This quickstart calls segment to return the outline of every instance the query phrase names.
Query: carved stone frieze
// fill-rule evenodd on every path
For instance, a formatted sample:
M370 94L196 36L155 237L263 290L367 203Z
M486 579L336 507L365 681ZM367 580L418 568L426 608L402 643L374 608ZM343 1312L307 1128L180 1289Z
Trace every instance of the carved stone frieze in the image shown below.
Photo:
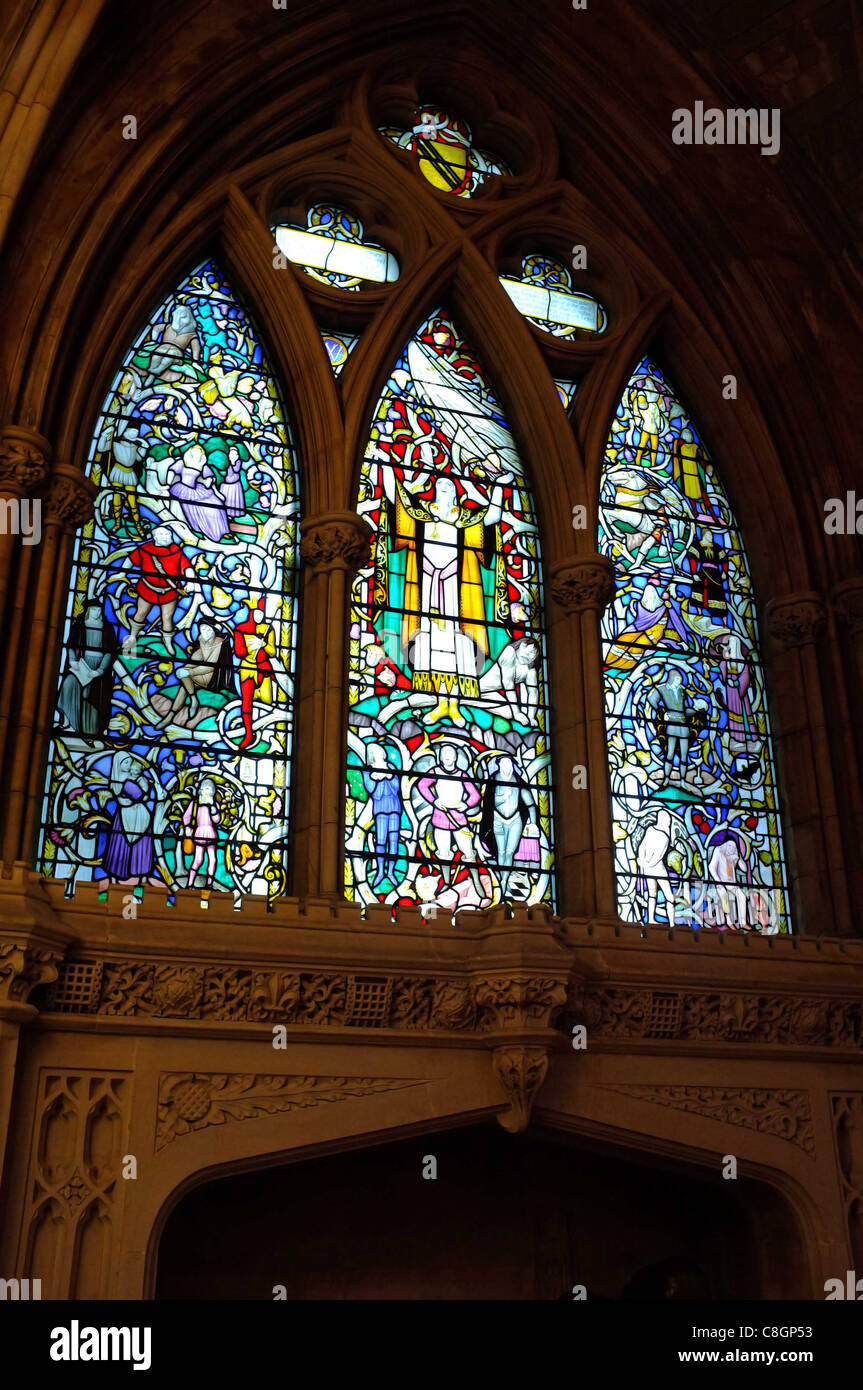
M595 1036L640 1039L676 1039L731 1043L738 1042L855 1048L863 1047L863 1001L854 998L836 999L786 994L778 995L660 989L607 988L586 990L576 1004L575 1013Z
M675 1085L627 1084L608 1084L602 1088L635 1099L694 1113L729 1124L738 1125L772 1135L796 1145L814 1157L815 1143L809 1094L801 1090L769 1090L765 1088Z
M162 1073L159 1080L156 1151L179 1137L217 1124L262 1117L424 1084L421 1079L408 1078L202 1073Z
M44 1005L48 1011L100 1014L121 1017L184 1018L208 1021L276 1022L288 1025L440 1030L451 1031L552 1028L567 998L564 981L529 975L478 980L290 970L268 967L107 960L99 962L64 962Z
M300 553L302 561L313 569L340 567L353 572L368 561L373 532L364 519L354 512L335 512L313 518L307 518L300 524L301 536Z
M551 573L551 590L554 600L568 611L575 613L591 609L603 611L615 596L615 574L612 562L605 556L597 555L592 557L567 559L554 566Z

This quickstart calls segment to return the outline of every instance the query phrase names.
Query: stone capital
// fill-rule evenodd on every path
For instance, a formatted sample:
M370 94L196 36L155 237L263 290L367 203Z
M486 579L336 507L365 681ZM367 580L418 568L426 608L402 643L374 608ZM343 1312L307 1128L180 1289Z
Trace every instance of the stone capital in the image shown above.
M303 562L314 570L325 570L339 568L353 572L368 562L374 533L366 521L353 511L337 511L306 519L301 524L300 556Z
M816 642L822 634L825 623L825 606L821 595L816 592L803 592L770 600L766 608L766 620L769 634L783 649L792 649Z
M97 490L94 484L79 471L67 465L58 465L53 471L48 484L44 505L46 522L56 524L69 533L73 533L93 517L93 503Z
M0 937L0 1017L22 1022L37 1012L28 1002L31 991L39 985L51 983L57 978L59 965L64 956L64 946L35 942L24 937Z
M480 1028L490 1031L511 1030L523 1032L552 1029L567 997L566 984L561 978L521 975L516 977L497 976L480 980L475 984L474 995L480 1014Z
M597 554L593 556L567 558L556 563L551 569L550 578L551 593L555 601L572 614L595 609L601 613L612 600L615 592L615 575L613 563L605 556Z
M833 588L831 597L834 611L842 623L854 634L863 632L863 576L858 575L840 582Z
M43 483L47 476L52 452L48 441L36 431L22 426L5 426L0 429L0 495L21 498L28 496Z

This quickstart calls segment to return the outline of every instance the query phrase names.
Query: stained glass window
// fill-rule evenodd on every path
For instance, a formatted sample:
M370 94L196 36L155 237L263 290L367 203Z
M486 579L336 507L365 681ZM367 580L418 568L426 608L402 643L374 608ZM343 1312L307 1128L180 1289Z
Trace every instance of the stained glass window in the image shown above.
M466 122L439 108L424 105L415 111L413 123L407 130L391 126L380 126L381 133L400 147L416 154L420 171L435 188L469 198L485 181L490 174L511 175L511 171L502 159L474 145L470 128Z
M600 502L600 548L615 564L618 593L604 616L605 695L620 916L628 920L770 932L790 930L779 811L752 585L740 532L697 427L654 361L645 358L636 368L616 412L606 452Z
M297 489L294 450L277 388L249 316L214 263L204 263L162 304L127 355L105 402L91 447L89 474L98 488L94 518L77 536L45 796L40 857L43 872L70 881L89 880L274 895L285 891L295 637Z
M574 400L577 391L578 383L568 379L558 378L554 378L554 382L564 409L568 411Z
M592 295L573 289L571 273L564 264L551 257L532 253L522 260L522 277L500 276L500 282L520 312L536 327L559 338L570 339L585 333L603 333L607 321L605 310Z
M347 362L349 356L359 339L357 336L342 332L322 332L322 339L335 376L339 376Z
M364 903L417 903L450 911L510 901L552 902L552 801L540 548L530 489L512 435L479 363L446 313L438 310L425 321L395 365L378 403L361 473L358 509L374 530L373 559L357 576L352 589L346 825L346 896Z
M396 258L381 246L365 239L363 225L358 217L334 205L320 203L309 210L305 229L289 224L278 224L272 228L278 250L294 263L301 265L307 274L323 283L342 290L358 291L368 283L392 282L398 278L399 271Z

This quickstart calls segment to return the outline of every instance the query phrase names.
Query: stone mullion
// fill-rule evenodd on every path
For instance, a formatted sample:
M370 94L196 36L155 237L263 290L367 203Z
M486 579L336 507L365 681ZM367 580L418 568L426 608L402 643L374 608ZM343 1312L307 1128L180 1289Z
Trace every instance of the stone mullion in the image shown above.
M595 910L592 858L591 822L585 791L573 787L573 770L588 763L582 671L583 661L579 615L556 608L551 611L548 633L551 658L553 759L555 787L553 833L558 893L558 913L567 916L590 917Z
M851 702L858 704L863 700L863 577L857 576L839 583L834 589L832 596L834 610L839 620L839 625L844 637L842 646L851 659L856 677L856 692L857 700Z
M595 911L601 917L617 916L615 871L612 832L613 817L610 794L602 655L600 635L600 610L592 605L580 614L582 638L582 666L588 754L588 789L590 800L596 906Z
M562 560L551 570L551 593L566 615L565 623L555 622L555 667L560 694L556 702L559 710L573 709L565 723L557 724L557 765L562 769L556 835L563 848L560 877L565 915L616 917L616 893L612 839L612 818L608 775L599 617L615 591L613 564L602 555ZM588 779L584 792L573 787L571 768L584 765Z
M800 722L793 725L787 715L775 741L782 748L786 785L794 790L788 798L797 862L794 880L803 915L802 927L809 933L844 935L853 934L840 821L833 776L830 741L826 720L817 646L825 625L825 609L820 595L808 592L772 600L766 611L768 630L779 650L772 667L783 711L800 711ZM832 921L828 916L832 903Z
M334 512L306 520L301 525L301 557L310 580L304 587L309 611L303 614L303 623L314 622L313 640L306 653L311 668L302 673L304 689L311 692L307 727L296 727L300 745L299 767L304 785L296 789L297 796L306 793L305 816L300 836L300 857L294 888L302 897L342 898L345 737L347 706L347 658L346 641L350 585L354 571L367 561L372 533L365 521L354 512Z
M33 605L27 632L26 664L14 720L10 720L12 752L5 801L6 813L1 858L7 865L30 858L31 847L26 838L26 826L33 823L34 807L28 805L34 763L41 764L42 750L37 744L40 710L46 710L53 676L55 651L49 645L50 632L57 629L66 594L67 563L72 534L91 514L94 488L76 469L62 468L55 472L45 505L45 524L43 529Z
M0 696L0 776L10 707L12 702L20 652L19 643L34 545L22 546L19 538L7 523L0 533L0 614L3 618L3 629L6 655L2 692ZM8 426L0 430L0 500L20 504L24 499L31 498L46 477L51 453L50 445L41 435L27 428ZM41 515L37 518L34 511L30 518L41 526ZM33 508L40 505L37 498Z
M25 809L19 848L19 858L26 860L31 859L41 808L44 758L52 726L56 692L55 672L62 657L61 648L70 577L70 554L74 538L66 527L60 533L53 573L54 586L50 596L47 625L44 638L42 668L32 745Z

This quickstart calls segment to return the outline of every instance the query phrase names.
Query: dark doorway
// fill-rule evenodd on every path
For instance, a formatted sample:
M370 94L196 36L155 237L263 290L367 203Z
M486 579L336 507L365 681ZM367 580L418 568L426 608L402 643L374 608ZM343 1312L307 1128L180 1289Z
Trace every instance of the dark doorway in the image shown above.
M573 1285L585 1285L588 1299L663 1297L759 1298L759 1247L744 1207L720 1176L693 1176L578 1148L562 1137L532 1134L515 1139L489 1126L442 1133L253 1172L202 1185L183 1199L168 1218L160 1244L156 1292L158 1299L273 1299L276 1286L284 1286L288 1299L572 1299ZM437 1179L422 1177L428 1155L437 1160Z

